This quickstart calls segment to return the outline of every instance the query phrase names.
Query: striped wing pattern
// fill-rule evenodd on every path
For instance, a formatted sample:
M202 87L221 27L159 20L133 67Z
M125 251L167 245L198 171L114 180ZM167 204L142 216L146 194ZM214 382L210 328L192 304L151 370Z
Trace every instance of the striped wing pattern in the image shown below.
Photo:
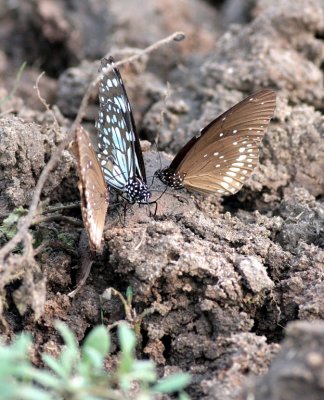
M133 143L134 139L133 132L127 130L125 119L119 107L111 101L104 107L100 107L100 109L96 126L98 130L98 158L101 164L107 183L118 190L123 191L130 177L134 176L135 170L133 151Z
M109 201L109 196L104 177L94 149L92 145L87 131L83 128L80 125L76 131L76 156L78 164L78 169L80 181L78 185L81 198L81 208L83 220L88 234L91 247L96 250L100 248L103 231L105 223L105 219Z
M99 87L99 97L100 107L98 119L96 123L96 127L98 131L98 155L107 183L113 187L121 191L125 191L126 185L133 179L138 178L146 184L146 180L144 164L130 104L119 71L115 65L112 58L102 60L100 71L105 73L101 80Z

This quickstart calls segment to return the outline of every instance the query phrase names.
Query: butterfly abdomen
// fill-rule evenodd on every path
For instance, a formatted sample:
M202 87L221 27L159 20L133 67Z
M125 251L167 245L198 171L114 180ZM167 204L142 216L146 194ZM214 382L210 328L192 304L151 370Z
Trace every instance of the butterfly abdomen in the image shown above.
M137 178L130 178L125 186L124 190L130 203L146 203L150 200L151 194L148 188L146 183L144 183L141 179Z
M155 172L155 176L159 179L166 185L173 189L180 189L184 188L183 182L186 174L182 173L176 173L173 169L169 168L165 168L167 169L160 169Z

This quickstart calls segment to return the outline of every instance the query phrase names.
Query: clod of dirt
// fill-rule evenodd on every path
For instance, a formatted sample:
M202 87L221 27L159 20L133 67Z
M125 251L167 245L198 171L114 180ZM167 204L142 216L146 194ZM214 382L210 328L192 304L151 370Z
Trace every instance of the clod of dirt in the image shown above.
M292 253L298 253L298 246L300 242L316 245L323 248L324 242L324 205L313 197L306 189L300 188L295 188L292 190L286 189L284 193L284 198L278 209L278 213L285 221L280 232L277 237L277 240L283 248L287 249Z
M265 268L256 258L252 257L239 257L236 261L236 266L238 270L242 277L243 281L249 290L256 294L264 290L269 290L275 285L268 276Z
M317 196L323 193L324 185L324 176L322 172L324 169L324 126L321 114L315 111L313 107L304 105L292 107L283 104L279 98L277 109L281 115L279 116L280 125L274 120L265 136L261 150L260 182L268 195L274 195L280 193L280 188L287 186L305 187L313 196Z
M2 202L10 210L15 207L29 205L37 180L45 164L55 147L56 138L56 134L47 130L33 123L25 123L20 119L9 115L0 119L0 187ZM54 201L62 200L65 198L69 201L66 196L71 193L71 189L67 192L62 184L66 178L71 176L71 173L74 168L74 161L68 152L65 152L61 160L57 169L49 176L43 192L45 196L51 195Z
M241 388L253 380L253 377L266 373L272 360L279 351L280 346L275 344L267 344L264 337L257 336L251 333L232 334L230 338L223 338L218 341L219 357L215 363L218 367L215 376L202 379L201 386L204 394L201 398L207 400L219 400L228 399L226 400L242 399L242 393Z
M29 204L32 194L32 188L34 188L40 173L45 164L45 150L44 137L41 133L41 128L33 124L25 124L22 120L10 116L0 119L0 163L1 167L0 172L0 185L1 195L10 208Z
M263 377L257 380L254 386L250 391L249 395L257 400L275 400L279 399L292 400L322 400L324 395L324 385L323 381L324 367L324 325L323 321L315 321L311 323L303 321L289 323L286 332L286 339L283 341L281 350L270 366L268 373Z
M81 101L84 94L93 76L95 70L96 70L93 64L88 62L84 62L78 67L70 68L63 73L60 77L58 83L58 105L62 113L70 118L75 116L80 106ZM91 114L94 120L95 114L94 109Z
M319 104L323 98L323 77L320 67L323 60L323 43L315 36L318 32L323 31L324 21L324 12L321 0L315 0L305 3L301 0L297 0L293 3L280 1L273 2L259 1L257 7L258 13L255 19L245 27L239 26L230 27L226 34L219 41L216 50L204 66L205 82L210 87L218 83L228 88L249 92L253 92L262 85L279 89L290 99L295 102L301 100L314 105Z

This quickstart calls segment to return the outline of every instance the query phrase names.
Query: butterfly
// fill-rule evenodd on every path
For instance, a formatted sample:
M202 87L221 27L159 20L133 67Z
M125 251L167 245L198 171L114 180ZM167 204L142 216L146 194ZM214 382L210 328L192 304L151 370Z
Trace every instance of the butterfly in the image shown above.
M130 103L119 71L112 57L108 59L104 58L101 62L101 66L98 72L105 72L99 84L99 101L100 105L98 118L96 122L96 126L98 134L98 151L97 153L107 184L116 189L131 203L148 203L151 194L147 185L145 168L138 134L137 134Z
M206 194L218 193L223 194L233 194L239 191L258 163L259 153L259 145L274 113L276 102L276 93L270 89L265 89L252 94L231 108L207 125L180 150L168 168L157 170L155 174L164 184L174 189L184 188Z
M78 186L80 192L82 217L89 237L90 245L95 250L100 248L105 221L106 214L109 202L109 195L108 191L102 170L97 158L96 153L92 145L87 131L80 125L76 130L76 142L74 151L77 159L79 176L80 180Z

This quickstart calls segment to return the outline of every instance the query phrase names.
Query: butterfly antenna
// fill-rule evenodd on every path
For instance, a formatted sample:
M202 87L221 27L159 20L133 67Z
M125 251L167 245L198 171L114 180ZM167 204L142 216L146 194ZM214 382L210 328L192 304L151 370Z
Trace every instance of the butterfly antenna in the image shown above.
M153 202L155 203L155 210L153 216L153 218L155 218L157 213L158 205L157 201Z
M167 82L167 86L163 100L164 106L160 113L160 116L158 124L160 128L162 128L164 124L164 116L166 112L167 108L167 101L170 96L171 91L170 88L170 84L171 83ZM158 154L159 160L159 169L162 169L162 160L161 155L158 149L158 146L160 135L159 131L157 135L157 136L154 142L155 142L156 150ZM153 174L153 177L151 185L153 184L155 176Z
M127 226L126 225L126 220L127 208L127 204L125 201L124 205L123 216L124 217L123 220L123 227Z
M154 200L151 204L155 203L159 200L161 199L161 198L166 192L168 188L167 185L164 190L163 190L158 198ZM154 190L152 192L158 192L160 191Z
M157 200L155 200L151 202L149 202L148 199L146 205L148 206L149 214L150 217L154 216L153 217L157 216L156 215L157 209ZM154 204L155 206L155 210L153 214L151 212L150 205L151 205Z
M158 152L159 159L160 169L162 169L162 160L160 152L157 150Z
M151 192L151 188L153 185L155 177L154 173L152 176L149 176L153 178L152 179L150 186L149 184L149 189Z

